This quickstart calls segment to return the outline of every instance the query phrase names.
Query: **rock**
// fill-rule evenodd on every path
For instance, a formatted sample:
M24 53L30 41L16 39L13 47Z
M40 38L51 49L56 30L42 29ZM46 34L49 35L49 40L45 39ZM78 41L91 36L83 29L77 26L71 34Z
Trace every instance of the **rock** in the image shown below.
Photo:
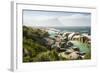
M87 53L81 52L78 54L82 56L86 54Z
M67 49L66 50L64 53L60 54L62 56L67 59L71 60L82 59L85 57L85 53L80 52L80 49L76 47L71 47Z
M80 33L78 32L72 32L72 33L68 35L68 39L71 40L72 40L72 38L76 35L80 35Z
M79 53L78 55L76 51L73 52L68 55L69 59L74 60L79 58Z
M54 42L54 40L50 38L43 38L47 41L46 42L45 41L46 45L52 45Z
M65 54L68 55L72 52L70 52L66 51Z
M77 47L72 47L74 51L79 51L81 50Z
M27 49L23 48L23 55L25 56L29 55L29 51Z
M69 41L67 43L68 47L74 46L73 45L73 43Z

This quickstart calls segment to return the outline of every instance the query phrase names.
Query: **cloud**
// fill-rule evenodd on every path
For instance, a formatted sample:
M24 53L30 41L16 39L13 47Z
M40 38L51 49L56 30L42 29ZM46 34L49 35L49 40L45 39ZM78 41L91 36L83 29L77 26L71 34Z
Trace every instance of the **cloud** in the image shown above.
M61 26L62 22L61 24L57 17L50 17L46 16L38 17L29 17L29 15L26 19L26 17L22 20L24 20L24 24L28 26L37 26L48 27Z
M49 11L49 14L44 14L46 13L42 14L44 13L42 12L41 16L39 13L41 13L41 12L38 12L37 15L35 12L35 15L33 11L33 14L31 11L31 14L27 13L24 13L23 16L23 24L29 26L42 26L46 27L44 26L49 27L55 27L60 26L58 27L63 26L90 26L91 22L91 15L90 14L82 13L70 13L70 14L66 12L66 13L63 14L63 13L56 14L56 13L52 15L51 13L51 16Z
M66 26L90 26L91 22L90 17L91 19L90 15L78 14L74 14L70 16L62 16L58 18L61 23Z

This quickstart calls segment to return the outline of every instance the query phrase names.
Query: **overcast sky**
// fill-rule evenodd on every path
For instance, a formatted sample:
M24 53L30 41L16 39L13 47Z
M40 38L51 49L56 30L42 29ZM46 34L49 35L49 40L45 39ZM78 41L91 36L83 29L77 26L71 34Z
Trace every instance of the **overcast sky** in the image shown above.
M90 13L86 13L72 12L55 12L51 11L53 12L49 11L36 11L24 10L23 13L23 24L29 26L43 26L46 27L44 26L49 27L66 26L90 26L91 24L91 14Z

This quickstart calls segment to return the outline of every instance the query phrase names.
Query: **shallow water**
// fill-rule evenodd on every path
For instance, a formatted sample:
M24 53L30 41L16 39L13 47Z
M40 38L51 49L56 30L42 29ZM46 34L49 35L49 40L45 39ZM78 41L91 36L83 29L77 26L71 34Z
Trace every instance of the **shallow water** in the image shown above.
M91 48L88 47L87 44L76 41L71 41L75 44L73 45L81 49L79 50L82 52L88 53L91 52Z

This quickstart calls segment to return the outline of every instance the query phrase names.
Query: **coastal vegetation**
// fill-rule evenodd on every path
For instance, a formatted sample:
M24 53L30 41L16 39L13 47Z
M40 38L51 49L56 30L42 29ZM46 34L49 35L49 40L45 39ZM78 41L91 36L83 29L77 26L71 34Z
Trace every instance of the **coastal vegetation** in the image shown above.
M55 61L70 60L79 60L90 59L91 57L91 48L90 50L91 46L90 48L91 42L90 44L91 39L87 36L89 35L85 35L78 33L74 33L70 32L72 33L67 32L67 33L58 32L54 37L49 37L51 36L48 31L51 29L39 28L38 26L37 28L35 27L24 26L22 27L23 29L23 62L35 62L50 61ZM84 49L84 45L86 50L87 49L89 51L87 52L82 49Z

